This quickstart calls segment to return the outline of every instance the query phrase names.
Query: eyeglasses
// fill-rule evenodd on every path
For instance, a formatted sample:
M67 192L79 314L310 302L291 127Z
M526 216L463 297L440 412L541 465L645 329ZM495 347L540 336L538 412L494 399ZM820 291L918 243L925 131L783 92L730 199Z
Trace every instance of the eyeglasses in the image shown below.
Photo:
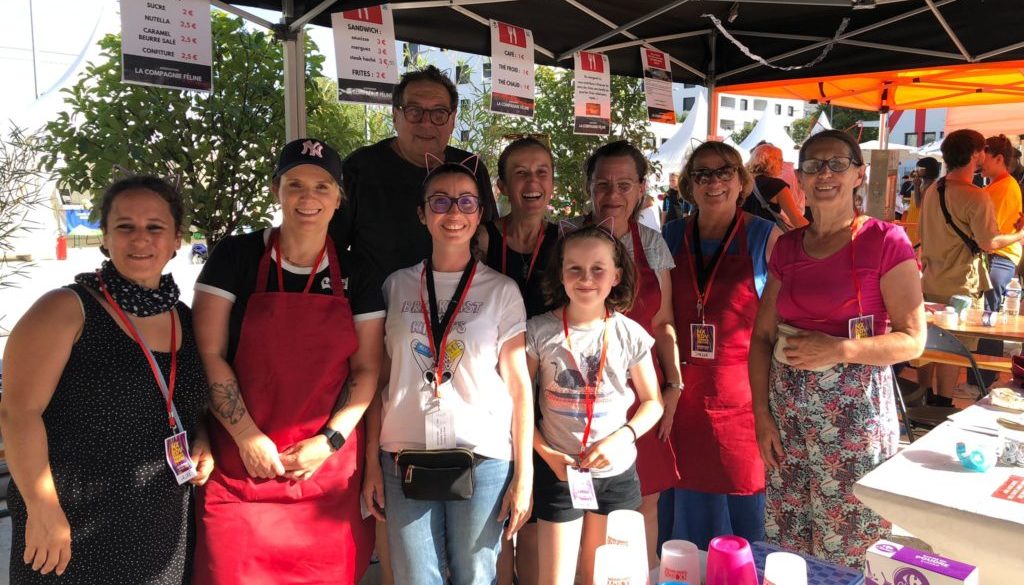
M823 168L827 166L829 170L835 173L843 172L849 169L851 165L860 166L860 163L856 163L851 157L834 157L826 160L822 159L806 159L800 162L799 167L800 171L807 174L819 174Z
M446 108L425 109L421 107L412 105L395 106L403 112L404 118L407 122L415 124L420 122L424 119L424 115L427 114L431 123L438 126L445 124L451 116L452 112Z
M724 182L731 181L735 176L737 168L731 165L728 165L714 169L696 169L691 172L691 176L695 184L702 185L709 184L713 178L719 181Z
M479 197L472 195L462 195L458 197L452 197L441 195L437 195L427 198L427 204L430 210L438 214L447 214L454 204L462 214L472 214L477 213L480 207L480 202Z

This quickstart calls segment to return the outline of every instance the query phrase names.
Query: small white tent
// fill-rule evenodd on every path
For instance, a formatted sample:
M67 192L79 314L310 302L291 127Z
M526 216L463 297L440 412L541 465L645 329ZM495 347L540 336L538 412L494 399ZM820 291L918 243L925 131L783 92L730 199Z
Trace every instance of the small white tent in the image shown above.
M813 126L810 130L808 135L813 135L825 130L829 130L833 129L826 113L822 110L818 115Z
M707 114L707 104L704 92L699 92L696 97L694 104L684 121L674 135L657 149L649 158L653 162L660 162L662 170L661 177L662 182L667 182L669 173L678 171L694 148L705 140L708 135Z
M798 152L795 147L795 143L789 135L784 126L784 119L766 110L763 116L747 137L739 145L750 152L757 144L763 141L773 144L782 150L784 162L796 163L798 156Z

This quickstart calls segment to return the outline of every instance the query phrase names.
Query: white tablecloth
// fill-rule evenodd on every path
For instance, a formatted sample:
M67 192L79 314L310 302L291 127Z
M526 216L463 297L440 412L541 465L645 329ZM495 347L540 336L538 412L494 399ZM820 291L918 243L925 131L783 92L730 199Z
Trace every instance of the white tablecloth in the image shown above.
M929 544L938 554L979 567L982 585L1018 585L1024 582L1024 503L997 498L991 495L1013 476L1024 476L1024 467L993 467L983 473L968 471L957 460L955 446L959 440L969 441L985 436L964 428L999 428L995 421L998 416L1014 416L985 404L972 406L927 434L857 482L853 492L865 504L887 519Z

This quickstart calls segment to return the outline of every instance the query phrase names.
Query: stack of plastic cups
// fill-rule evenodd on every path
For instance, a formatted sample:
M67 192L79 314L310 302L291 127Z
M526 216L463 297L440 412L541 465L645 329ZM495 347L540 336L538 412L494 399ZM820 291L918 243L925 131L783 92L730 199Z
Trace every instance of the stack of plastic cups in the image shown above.
M786 552L775 552L767 555L765 563L764 580L764 585L808 585L806 560L798 555Z
M629 547L617 544L605 544L597 548L595 552L594 580L593 585L647 585L647 572L642 567L638 568L634 562L635 554Z
M607 517L606 544L626 546L630 554L629 564L641 573L646 576L648 572L648 566L645 525L643 515L639 512L631 510L616 510L609 513Z
M699 550L696 544L683 540L670 540L663 543L658 583L685 582L700 585L700 569Z
M717 536L709 544L705 585L758 585L758 580L752 552L748 542L740 536Z

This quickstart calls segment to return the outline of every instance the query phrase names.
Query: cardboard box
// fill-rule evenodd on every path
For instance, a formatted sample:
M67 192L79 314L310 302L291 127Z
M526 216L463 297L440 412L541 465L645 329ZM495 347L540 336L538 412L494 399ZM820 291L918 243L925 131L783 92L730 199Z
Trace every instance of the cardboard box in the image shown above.
M940 556L936 554L924 552L884 540L879 540L867 550L865 562L865 585L977 585L979 581L978 571L976 567Z

